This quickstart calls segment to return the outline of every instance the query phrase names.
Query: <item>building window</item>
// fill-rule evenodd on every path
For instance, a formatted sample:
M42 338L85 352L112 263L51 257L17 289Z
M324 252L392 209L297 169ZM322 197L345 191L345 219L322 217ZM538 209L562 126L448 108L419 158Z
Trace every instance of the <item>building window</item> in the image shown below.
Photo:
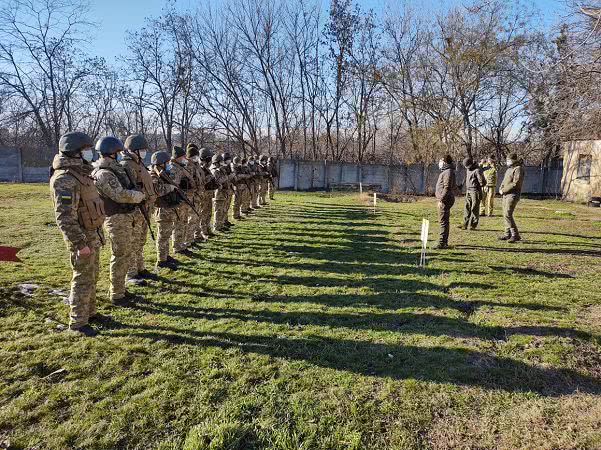
M592 161L592 155L580 155L578 161L577 174L577 178L587 182L591 181L590 180L591 169Z

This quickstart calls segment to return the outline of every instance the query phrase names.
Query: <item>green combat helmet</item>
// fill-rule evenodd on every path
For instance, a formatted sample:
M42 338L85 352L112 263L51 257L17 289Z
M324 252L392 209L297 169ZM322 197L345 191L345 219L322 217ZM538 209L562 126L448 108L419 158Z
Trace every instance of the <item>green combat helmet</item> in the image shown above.
M100 153L103 156L109 156L114 155L119 152L124 150L123 142L115 137L110 136L99 139L96 144L96 151Z
M144 136L140 134L134 134L136 135L131 135L126 138L124 145L125 149L129 151L137 151L144 150L149 148L148 142Z
M210 160L213 156L214 155L212 151L210 149L206 148L202 148L200 151L200 159L204 161Z
M172 151L172 159L174 159L174 160L181 157L186 156L186 153L182 147L178 146L173 146Z
M157 166L165 164L170 161L170 156L168 152L166 151L159 151L154 153L153 153L151 157L151 163L152 165Z
M60 137L59 143L59 152L64 155L73 157L80 153L82 149L86 148L93 147L93 141L86 133L80 132L69 132Z
M197 145L193 143L189 143L186 148L186 154L188 158L191 158L199 155L199 150Z

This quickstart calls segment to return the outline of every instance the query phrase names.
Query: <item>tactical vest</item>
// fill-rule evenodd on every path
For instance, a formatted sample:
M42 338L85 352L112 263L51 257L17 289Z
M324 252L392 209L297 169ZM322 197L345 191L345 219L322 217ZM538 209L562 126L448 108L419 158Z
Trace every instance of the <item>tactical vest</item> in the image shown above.
M173 208L179 205L181 201L179 194L175 191L171 191L171 192L163 196L158 197L155 202L156 207L168 209ZM159 179L161 178L158 175L155 176Z
M154 190L152 178L150 174L143 164L132 159L133 166L136 172L137 185L136 187L140 189L145 193L148 198L156 197L156 194ZM126 166L124 170L127 170Z
M180 182L180 189L187 191L193 190L197 188L196 182L195 181L194 176L184 165L177 163L173 163L178 165L182 172L182 176Z
M104 202L104 207L106 216L110 217L114 215L121 214L127 214L133 212L137 206L134 204L120 203L116 202L110 198L100 194L100 196ZM115 175L121 186L125 189L133 189L134 187L127 177L112 170L106 167L94 169L93 175L94 174L101 170L106 170L110 172Z
M59 169L54 171L53 176L56 177L64 173L69 175L76 179L80 186L80 198L77 212L79 224L86 230L95 230L103 225L105 217L105 210L104 203L95 186L93 178L87 175L81 174L72 169Z

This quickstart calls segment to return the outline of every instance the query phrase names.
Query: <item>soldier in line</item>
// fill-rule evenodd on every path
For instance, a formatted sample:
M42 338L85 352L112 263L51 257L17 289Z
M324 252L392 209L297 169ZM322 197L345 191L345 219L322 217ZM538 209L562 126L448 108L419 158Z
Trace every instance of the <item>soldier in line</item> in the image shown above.
M171 164L167 166L167 170L175 182L188 198L193 196L191 195L196 189L195 181L193 175L187 169L187 165L186 154L183 148L179 146L173 146L171 160ZM194 213L188 204L181 202L176 209L177 222L173 231L173 245L175 253L184 255L191 256L191 252L188 248L192 243L187 241L188 235L188 226L190 215Z
M448 242L450 223L450 211L455 201L456 181L455 171L452 159L450 155L446 155L439 162L439 168L441 172L438 178L436 186L436 197L438 201L438 213L440 228L439 240L433 249L444 249L448 248Z
M245 176L244 187L241 197L241 213L247 215L252 213L251 203L252 201L252 176L250 170L248 166L248 162L247 158L241 158L241 173Z
M258 171L259 175L259 204L263 206L267 205L268 183L270 176L270 172L267 166L267 155L261 155L259 159Z
M129 180L124 168L117 161L117 155L125 149L120 140L114 137L105 137L96 142L96 149L102 157L95 163L95 168L92 174L95 180L95 184L104 202L106 215L105 225L111 246L110 275L110 299L114 305L122 305L136 297L126 291L126 276L129 269L133 247L131 237L135 227L136 220L135 213L136 205L145 200L146 196L143 192L135 190L136 186Z
M157 225L157 233L156 246L157 256L156 269L163 268L175 269L177 264L177 260L170 256L170 244L173 232L177 222L177 216L176 211L181 201L174 187L175 180L167 173L167 166L170 162L171 156L167 151L160 151L154 153L151 158L151 173L154 189L157 195L155 217Z
M251 202L250 206L251 210L260 209L259 200L260 186L258 170L257 164L254 156L250 156L248 161L248 165L251 176L251 181L250 185L251 193Z
M215 189L217 188L217 184L209 168L213 156L213 152L206 148L200 149L200 168L206 181L205 188L202 192L201 197L200 214L201 212L200 225L201 237L205 240L209 239L213 234L211 230L211 222L213 210L213 198L215 194Z
M462 226L458 227L465 230L467 229L474 230L477 228L479 221L480 203L482 199L482 191L486 183L485 179L478 165L472 160L474 159L468 157L464 159L463 164L466 169L465 188L466 188L464 213Z
M272 157L268 157L267 163L267 167L269 171L270 176L268 179L268 195L270 200L274 200L275 186L277 185L276 180L279 176L275 163L274 159Z
M144 136L140 134L127 136L124 145L125 149L121 163L130 181L135 187L138 190L146 195L146 200L134 211L134 223L131 238L131 245L132 245L130 266L127 275L127 281L138 284L142 283L144 278L148 278L153 275L145 269L144 254L144 246L146 242L156 195L154 191L153 182L150 174L144 164L144 159L146 156L149 146Z
M235 175L232 170L232 161L230 153L224 152L222 155L223 161L222 165L228 179L226 194L226 197L224 205L225 210L224 215L225 219L224 224L227 228L231 227L233 223L229 221L229 212L232 205L232 199L234 194L235 184Z
M503 215L505 226L505 233L498 239L514 243L520 241L521 237L516 223L513 216L516 207L520 199L524 176L522 162L514 152L507 157L506 163L508 168L505 173L504 178L500 187L499 192L503 197Z
M487 216L492 217L493 215L494 199L496 191L497 177L497 170L492 158L488 157L481 165L484 177L486 181L486 185L483 191L483 197L480 209L480 216Z
M213 208L214 212L213 221L213 232L222 232L226 230L225 221L225 203L227 200L228 180L228 176L223 166L223 159L220 154L216 154L212 157L210 170L218 185L213 200Z
M72 278L69 299L70 311L69 330L91 337L97 334L88 322L100 318L96 311L96 286L98 281L100 248L103 243L102 226L105 218L103 202L95 186L91 173L93 168L90 163L94 156L92 139L83 132L70 132L61 137L59 143L59 152L53 160L50 187L54 208L56 223L62 234L70 255L70 263L72 270Z
M244 173L244 170L242 166L240 157L236 156L233 160L231 167L233 173L235 177L233 208L233 218L239 220L241 219L241 215L244 208L244 199L247 199L247 195L248 187L247 183L248 179L248 175Z
M205 189L205 176L200 166L200 153L197 145L193 143L189 143L186 148L187 163L186 170L192 175L196 189L190 192L190 198L198 211L201 207L202 200ZM188 224L186 241L190 243L198 243L205 240L201 232L201 217L197 215L191 208L188 218Z

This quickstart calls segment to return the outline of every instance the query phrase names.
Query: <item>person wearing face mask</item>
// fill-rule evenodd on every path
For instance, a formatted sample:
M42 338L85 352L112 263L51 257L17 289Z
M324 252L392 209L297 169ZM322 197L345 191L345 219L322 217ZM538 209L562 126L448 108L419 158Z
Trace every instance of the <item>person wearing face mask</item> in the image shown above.
M210 170L211 160L214 154L215 153L205 147L200 150L200 169L203 173L205 185L201 195L201 203L200 214L201 212L200 225L201 235L203 240L207 240L213 234L211 230L211 223L213 211L213 198L218 185Z
M104 137L96 142L96 149L102 157L95 163L95 168L92 174L95 180L95 184L104 202L106 215L105 224L111 246L110 273L110 289L109 293L112 303L116 305L125 305L129 300L134 300L136 296L126 291L126 277L131 259L131 253L133 249L131 238L135 223L135 206L145 200L146 196L143 192L138 191L127 175L124 168L117 161L117 155L125 150L121 141L114 137Z
M205 240L202 234L201 226L203 194L205 190L205 174L200 165L200 153L197 145L193 143L189 143L186 148L186 154L188 163L186 167L187 171L192 175L196 189L190 192L191 199L201 214L200 217L190 209L190 213L188 217L188 224L186 241L195 244Z
M140 134L127 136L124 144L125 150L123 157L120 163L123 167L130 181L138 191L143 192L146 196L146 200L134 211L134 223L131 238L131 259L127 277L128 282L139 284L143 283L144 278L149 278L153 275L145 269L144 254L144 248L147 238L149 224L144 216L150 218L156 197L151 176L144 164L144 160L147 154L148 144L144 136ZM144 212L140 209L144 207Z
M104 204L95 186L91 174L93 167L89 162L93 157L93 141L87 134L80 132L68 132L61 137L59 143L59 152L54 158L52 166L52 175L49 183L54 208L56 223L62 234L70 255L72 278L69 299L70 313L69 330L91 337L98 333L88 324L101 317L96 313L96 287L98 279L100 249L104 242L102 227L105 217Z
M197 188L194 176L187 168L186 152L181 146L173 146L172 151L171 163L169 173L179 187L192 202L194 198L193 195ZM190 214L195 214L186 202L181 202L176 211L178 217L178 221L173 232L173 245L175 253L188 256L192 255L189 249L192 243L187 241L188 235L188 226Z
M231 167L235 177L234 197L233 202L233 218L240 221L243 208L243 201L247 198L246 194L248 190L247 181L249 177L245 172L243 167L241 158L237 155L233 160Z
M436 183L436 198L438 201L438 214L440 227L440 231L438 243L433 247L436 249L444 249L448 248L448 243L450 223L450 212L455 200L455 193L457 189L455 171L453 164L453 160L450 155L447 155L439 161L439 168L441 172Z
M214 214L213 219L213 232L222 232L226 230L225 221L225 203L227 199L228 182L228 175L224 169L222 156L220 154L216 154L212 157L210 171L218 185L213 198L213 210Z
M260 208L259 202L260 186L260 177L257 166L255 157L251 155L249 158L248 165L250 171L251 177L250 187L251 195L251 202L250 207L251 211Z
M168 174L166 168L172 156L166 151L159 151L154 153L151 158L151 174L154 190L158 196L155 202L156 208L154 216L157 224L157 231L156 246L157 258L155 270L162 268L175 269L177 265L177 260L170 256L170 244L172 235L177 222L177 217L176 210L182 199L178 196L174 186L175 180Z
M465 230L466 229L475 230L479 222L480 203L482 199L482 190L486 185L486 181L478 165L474 162L472 158L469 157L464 159L463 164L466 170L465 186L466 188L463 224L459 227Z
M497 176L497 170L491 157L490 157L480 165L483 172L483 174L486 181L486 185L483 191L483 197L480 209L480 216L487 216L492 217L493 215L494 199L496 190Z
M499 192L503 197L503 215L505 227L505 233L499 239L512 243L520 241L521 237L516 223L513 216L516 207L520 199L524 177L524 171L522 166L522 162L514 152L508 156L506 161L507 167Z

